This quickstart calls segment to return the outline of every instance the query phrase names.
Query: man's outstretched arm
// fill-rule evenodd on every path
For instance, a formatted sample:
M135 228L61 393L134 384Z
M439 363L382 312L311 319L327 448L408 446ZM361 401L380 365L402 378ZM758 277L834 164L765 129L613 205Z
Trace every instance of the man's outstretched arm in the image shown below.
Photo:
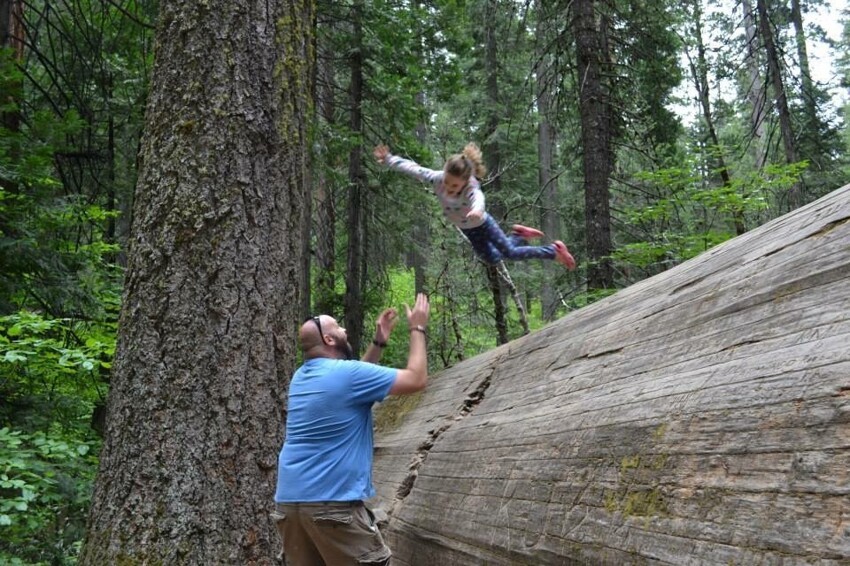
M407 315L410 332L410 347L407 367L399 370L395 381L389 391L389 395L403 395L417 392L425 388L428 380L426 340L426 331L430 309L427 296L422 293L418 293L413 309L406 306Z

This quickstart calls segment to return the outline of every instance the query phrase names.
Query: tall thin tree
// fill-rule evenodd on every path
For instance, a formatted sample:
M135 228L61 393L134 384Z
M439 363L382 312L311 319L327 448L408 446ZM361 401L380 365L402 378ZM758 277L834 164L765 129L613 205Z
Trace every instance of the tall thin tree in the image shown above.
M300 234L305 220L306 127L311 65L311 2L288 0L255 3L244 0L210 0L204 3L161 3L157 54L148 104L118 340L108 404L105 440L80 564L256 564L272 562L279 548L277 533L267 515L274 488L287 381L293 367L296 320L299 308Z
M713 170L717 172L724 187L731 187L731 178L724 155L724 149L720 143L712 109L709 79L709 62L707 56L707 47L703 39L703 18L701 0L694 0L683 4L688 11L687 18L690 23L690 34L694 39L696 52L695 57L686 49L692 79L701 108L706 137L709 145L708 154ZM743 215L738 210L732 214L737 235L742 235L746 230Z
M802 101L805 119L809 125L813 126L818 123L816 97L813 79L811 73L811 66L809 61L806 32L804 27L801 4L800 0L791 0L791 18L794 29L794 36L799 68L802 91Z
M535 36L537 41L536 58L536 88L538 116L537 146L538 150L538 180L540 188L541 212L540 217L542 230L552 238L560 238L561 224L558 212L559 190L559 182L553 171L556 135L554 99L556 69L549 51L552 47L551 18L544 0L536 0L535 7L537 19ZM544 275L541 292L542 312L544 320L551 321L555 316L559 302L554 282L556 275L562 269L555 262L543 262Z
M23 32L23 2L19 0L0 0L0 49L10 49L14 61L20 63L23 58L24 39ZM16 81L0 99L0 103L4 106L12 106L11 110L0 110L0 126L11 132L17 132L20 127L20 115L19 108L23 90L21 81Z
M579 100L585 193L585 225L588 257L587 280L588 290L610 289L614 286L613 269L610 258L612 246L610 207L610 177L614 164L614 153L612 145L613 111L606 78L611 76L609 47L607 42L608 20L603 14L597 14L597 7L600 3L595 0L574 0L571 5L571 26L576 43L577 77L579 88Z
M364 315L363 300L364 260L365 247L364 243L365 221L363 202L365 197L366 181L363 159L362 135L363 131L363 48L363 19L365 7L363 0L355 0L351 8L352 34L353 43L349 55L350 74L349 95L350 117L350 130L355 138L349 153L347 229L348 242L345 280L346 286L344 301L344 319L349 341L355 352L359 351L363 332L363 321Z
M757 0L757 7L760 33L764 44L769 78L773 88L773 92L786 161L789 164L796 163L798 159L797 149L792 125L792 121L782 71L781 57L774 36L773 25L770 19L766 0ZM792 209L802 205L802 187L800 181L789 191L788 200L788 206Z
M484 129L486 142L483 147L488 170L493 174L487 190L491 196L488 205L489 211L499 222L504 218L504 207L499 200L501 184L501 150L498 131L501 118L500 109L498 43L497 31L498 17L501 11L498 0L486 0L484 50L484 65L485 71L487 108ZM486 267L487 276L494 305L494 317L497 334L497 344L504 344L508 342L507 320L501 281L497 267L490 265Z
M759 36L756 24L757 19L750 0L742 0L742 4L746 41L746 65L748 80L746 92L751 109L750 110L751 136L757 169L762 169L766 163L767 155L767 141L765 124L766 112L766 100L764 79L761 70L761 51L759 47Z
M315 220L313 224L316 242L316 286L314 295L316 312L331 313L335 312L336 252L335 246L336 224L335 193L329 170L334 165L325 161L327 152L325 147L321 159L317 159L314 169L314 184ZM317 54L316 121L321 120L327 129L334 128L336 120L336 103L335 92L338 88L335 78L330 49L321 43L317 45ZM333 29L333 22L324 25Z

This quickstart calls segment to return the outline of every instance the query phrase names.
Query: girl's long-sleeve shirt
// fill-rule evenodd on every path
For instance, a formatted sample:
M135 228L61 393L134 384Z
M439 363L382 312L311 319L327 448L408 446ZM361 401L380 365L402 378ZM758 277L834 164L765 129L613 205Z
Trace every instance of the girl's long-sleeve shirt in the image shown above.
M485 198L478 180L472 175L467 184L461 191L458 196L453 198L447 194L444 182L444 172L425 168L413 161L389 154L383 161L389 168L406 174L423 182L431 184L434 192L438 199L444 214L448 220L460 229L470 229L483 225L487 218L485 207ZM466 216L471 211L481 212L481 219L471 219Z

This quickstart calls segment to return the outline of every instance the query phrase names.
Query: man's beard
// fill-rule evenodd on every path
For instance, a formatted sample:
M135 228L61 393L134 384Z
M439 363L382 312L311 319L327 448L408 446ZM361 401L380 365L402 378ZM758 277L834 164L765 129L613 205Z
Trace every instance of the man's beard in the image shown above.
M343 355L343 359L348 360L352 360L356 359L354 354L353 349L346 339L344 342L337 342L334 346L337 351Z

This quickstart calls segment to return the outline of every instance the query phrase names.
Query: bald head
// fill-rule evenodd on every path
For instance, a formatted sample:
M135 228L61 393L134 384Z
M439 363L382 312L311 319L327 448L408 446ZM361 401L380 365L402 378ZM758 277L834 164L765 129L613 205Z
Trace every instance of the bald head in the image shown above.
M326 319L330 317L323 317L323 315L318 316L307 319L301 327L299 333L299 339L301 350L305 353L315 348L326 345L323 335L327 324L327 320L321 320L324 318Z
M333 317L326 315L320 315L309 319L302 324L299 333L300 346L305 358L325 357L347 359L352 359L353 354L344 330Z

